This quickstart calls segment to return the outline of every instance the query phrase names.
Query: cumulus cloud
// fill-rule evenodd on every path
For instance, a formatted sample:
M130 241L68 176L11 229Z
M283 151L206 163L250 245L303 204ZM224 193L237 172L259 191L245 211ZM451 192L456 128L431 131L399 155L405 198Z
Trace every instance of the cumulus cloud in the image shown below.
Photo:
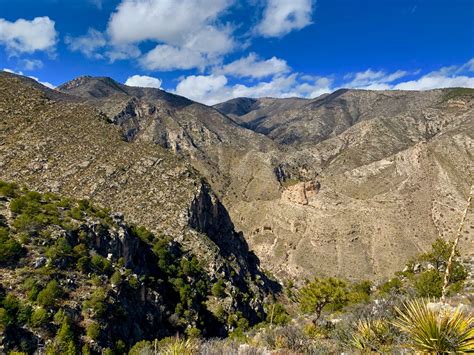
M79 52L83 54L88 58L102 59L103 55L98 52L98 50L102 49L107 43L105 36L99 31L93 28L89 28L87 34L82 36L76 37L65 36L65 42L70 50L75 52Z
M58 34L55 29L55 22L48 17L37 17L30 21L23 19L19 19L14 22L10 22L4 19L0 19L0 44L4 45L10 55L16 55L24 53L33 53L37 51L44 51L53 54L54 52Z
M228 79L223 75L211 75L189 76L181 80L176 88L175 93L209 105L214 104L238 97L275 97L279 98L292 97L315 97L330 91L331 80L327 78L317 78L310 81L305 81L296 73L289 75L279 75L274 77L270 80L260 82L254 85L246 85L242 84L228 85Z
M235 61L214 70L215 73L220 74L226 74L238 77L261 78L284 73L289 72L290 68L285 60L274 57L267 60L262 60L254 53L250 53L248 56Z
M33 76L27 76L30 78L47 87L51 89L54 89L55 87L54 85L48 82L44 82L40 81L37 77ZM20 75L24 75L23 72L19 71L17 72L13 70L6 68L4 68L3 71L14 74Z
M177 45L184 44L188 38L216 19L217 15L227 8L232 3L228 0L176 0L172 1L166 0L123 0L110 18L108 29L113 41L119 43L133 43L151 40Z
M257 33L265 37L281 37L289 33L294 30L299 30L311 24L312 24L313 0L267 0L267 3L263 13L263 18L256 28Z
M178 69L184 70L194 68L204 68L207 62L204 56L198 52L186 48L182 48L168 45L158 45L144 56L140 59L140 63L145 69L167 71Z
M118 60L135 59L141 56L141 52L137 45L131 44L115 44L108 49L105 53L105 55L112 63Z
M160 88L161 88L162 80L159 79L154 77L146 76L135 75L130 77L126 80L125 85L130 86L139 87Z
M232 26L218 23L218 15L222 14L233 2L233 0L122 0L115 12L111 15L108 26L108 33L113 44L118 45L136 44L149 40L154 41L159 44L141 59L142 65L146 68L156 70L166 70L200 68L214 62L216 58L232 51L237 46L232 36ZM172 54L179 55L174 61L168 57ZM159 63L162 59L164 63Z

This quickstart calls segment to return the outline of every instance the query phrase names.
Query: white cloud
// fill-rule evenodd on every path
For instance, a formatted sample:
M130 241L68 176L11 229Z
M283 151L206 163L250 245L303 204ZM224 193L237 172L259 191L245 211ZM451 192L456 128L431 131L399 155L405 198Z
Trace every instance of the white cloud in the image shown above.
M263 18L259 25L255 28L257 33L265 37L280 37L285 35L294 30L298 30L312 24L313 0L268 0L263 14Z
M194 76L189 76L183 79L177 86L175 92L180 95L185 96L196 101L210 105L214 104L238 97L276 97L280 98L289 97L305 97L312 98L331 91L330 86L332 82L329 78L318 78L309 82L305 81L296 73L289 75L283 75L277 76L267 81L248 86L243 84L228 85L228 80L224 75Z
M203 103L210 104L218 103L227 99L227 93L221 90L226 88L227 79L224 75L194 76L189 76L180 81L176 88L175 92L178 94Z
M290 69L285 60L274 57L267 60L260 60L258 56L254 53L250 53L248 56L235 61L214 70L215 73L220 74L226 74L238 77L242 77L261 78L284 73L289 72Z
M3 44L11 55L15 55L23 53L33 53L37 51L45 51L53 54L54 52L58 34L55 29L55 22L48 17L37 17L30 21L23 19L19 19L14 22L10 22L4 19L0 19L0 44Z
M126 80L125 85L130 86L139 87L160 88L161 88L162 80L153 77L147 76L146 76L135 75L130 77Z
M105 54L109 59L111 63L112 63L118 60L135 59L141 56L141 52L137 45L129 44L121 44L119 45L115 44L108 49Z
M31 71L38 69L40 69L43 67L43 63L41 60L35 59L25 59L21 61L22 66L24 70Z
M27 76L27 77L32 79L45 86L51 89L54 89L55 87L54 85L48 82L44 82L40 81L37 77L31 76ZM19 71L17 72L13 70L5 68L4 67L3 71L14 74L20 75L24 75L23 72Z
M218 17L235 1L233 0L123 0L109 19L108 31L111 41L114 46L136 44L150 40L158 43L155 49L145 54L140 61L143 67L153 70L163 70L203 68L217 61L219 57L232 51L236 46L232 34L233 28L229 25L218 24ZM170 55L178 55L176 59L171 58Z
M184 70L194 68L204 68L207 62L206 58L198 52L185 48L176 47L168 45L158 45L144 56L140 59L140 63L145 69L167 71L178 69Z
M351 81L344 84L343 87L353 88L357 88L377 90L385 90L391 88L388 84L400 79L410 74L406 71L400 70L390 73L386 73L385 71L374 71L371 69L367 70L362 72L354 73L356 74L351 73L344 76L345 79L352 79Z
M392 89L403 90L428 90L438 88L461 87L474 88L474 77L469 77L464 75L460 75L448 76L430 73L416 80L409 81L400 83L394 86Z
M105 37L101 32L96 30L92 28L89 28L87 34L82 36L76 37L65 36L65 42L70 50L75 52L79 52L83 54L88 58L102 59L103 55L97 52L101 49L107 44Z
M346 75L344 79L353 78L353 80L344 84L344 87L365 89L374 90L427 90L439 88L460 87L474 87L474 77L470 77L468 73L474 71L474 58L461 65L455 65L444 67L426 74L416 79L404 81L399 80L411 74L407 71L399 70L388 74L383 71L374 71L370 69L360 73Z

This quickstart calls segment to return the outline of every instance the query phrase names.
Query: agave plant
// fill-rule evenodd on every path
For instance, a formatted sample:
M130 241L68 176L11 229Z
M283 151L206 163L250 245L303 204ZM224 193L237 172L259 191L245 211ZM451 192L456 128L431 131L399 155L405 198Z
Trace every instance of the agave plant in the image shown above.
M405 303L402 310L397 308L398 318L392 323L408 336L410 340L409 347L417 351L424 352L444 353L449 352L474 352L474 317L463 312L461 308L447 309L443 306L438 310L429 309L426 301L414 299Z

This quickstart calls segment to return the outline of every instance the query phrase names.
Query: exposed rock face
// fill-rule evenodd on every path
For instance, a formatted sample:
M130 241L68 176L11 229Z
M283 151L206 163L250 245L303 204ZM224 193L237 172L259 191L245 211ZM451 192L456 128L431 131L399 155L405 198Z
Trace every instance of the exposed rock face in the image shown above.
M304 182L299 182L295 184L284 189L281 196L281 200L302 205L308 205L310 200L311 200L318 194L321 185L317 182L311 181L307 182L303 181Z
M20 77L0 72L0 179L18 182L41 192L51 191L76 198L89 198L100 204L122 212L130 222L142 225L159 235L168 235L199 256L212 278L226 277L232 288L248 290L255 296L251 301L253 305L237 300L235 306L255 322L261 314L264 297L273 285L262 275L256 258L250 253L244 240L236 234L225 210L209 187L203 188L202 177L186 161L170 153L159 145L141 136L146 125L154 122L149 118L159 114L158 103L152 105L138 99L127 98L119 109L112 105L115 115L107 116L94 105L76 97L47 90ZM118 237L111 241L97 240L97 249L106 248L108 252L119 253L127 259L129 255L135 255L129 262L137 266L146 267L147 257L142 253L143 260L134 259L137 254L133 242L124 249ZM94 84L90 90L94 99L110 94L109 81L104 89L102 80L98 89ZM215 214L208 214L207 205L200 209L195 207L196 201L209 201L218 209ZM174 105L181 105L189 101L166 93L146 93L150 95L167 97L172 96ZM90 85L90 80L86 78L70 83L68 87L75 89L84 81ZM226 214L227 220L212 221Z
M427 249L438 235L451 238L456 227L459 209L465 201L473 176L474 100L472 92L454 89L417 92L342 90L314 99L235 99L212 108L154 89L130 88L103 78L81 78L60 87L64 96L78 104L96 107L106 126L108 121L114 123L109 129L126 137L126 153L106 153L113 157L118 154L130 154L141 166L134 169L142 184L153 187L152 197L159 193L148 173L156 165L166 166L168 159L144 152L157 146L174 153L181 165L191 165L204 176L227 211L232 222L268 270L280 276L309 277L315 274L343 276L356 279L383 278L402 268L409 258ZM186 203L178 202L173 193L168 201L188 206L176 218L181 228L191 222L197 228L216 230L221 226L205 223L219 208L199 198L200 182L192 178L196 170L178 168L163 182L163 176L155 177L168 187L174 181L185 190L186 182L197 188L185 198ZM165 207L157 214L149 198L128 197L123 203L126 212L145 220L144 211L160 219ZM135 182L135 173L127 180L119 166L104 161L104 171L96 174L96 181L119 181ZM85 154L70 168L74 176L84 170L94 174L98 163ZM44 174L52 164L47 158L26 161L20 170ZM198 210L212 206L199 223L188 215L191 203ZM464 238L462 246L468 254L474 250L473 243ZM97 189L93 198L105 198L109 192ZM169 196L162 191L160 199L155 198L154 207ZM306 185L317 180L321 185L320 191ZM289 179L308 183L289 187ZM51 180L47 188L64 189ZM18 141L20 131L9 128ZM119 195L125 194L121 186L115 189ZM473 232L469 227L466 239ZM158 224L151 218L147 223ZM43 135L51 134L44 128Z

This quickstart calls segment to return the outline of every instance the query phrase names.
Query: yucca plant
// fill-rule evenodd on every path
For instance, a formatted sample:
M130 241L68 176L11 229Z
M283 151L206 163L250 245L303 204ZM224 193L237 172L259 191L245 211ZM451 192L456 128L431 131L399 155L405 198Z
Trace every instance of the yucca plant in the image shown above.
M164 349L160 351L161 354L168 355L193 355L198 353L198 346L197 342L191 339L183 340L185 339L175 338L175 340L167 344Z
M375 320L359 320L355 331L351 340L351 345L355 348L363 352L385 352L390 350L392 341L389 323L381 319L377 319Z
M417 351L424 352L444 353L449 352L474 352L474 317L463 312L460 307L451 310L441 307L439 311L429 309L425 300L414 299L405 303L402 310L397 308L398 318L392 323L408 336L410 340L409 347Z

